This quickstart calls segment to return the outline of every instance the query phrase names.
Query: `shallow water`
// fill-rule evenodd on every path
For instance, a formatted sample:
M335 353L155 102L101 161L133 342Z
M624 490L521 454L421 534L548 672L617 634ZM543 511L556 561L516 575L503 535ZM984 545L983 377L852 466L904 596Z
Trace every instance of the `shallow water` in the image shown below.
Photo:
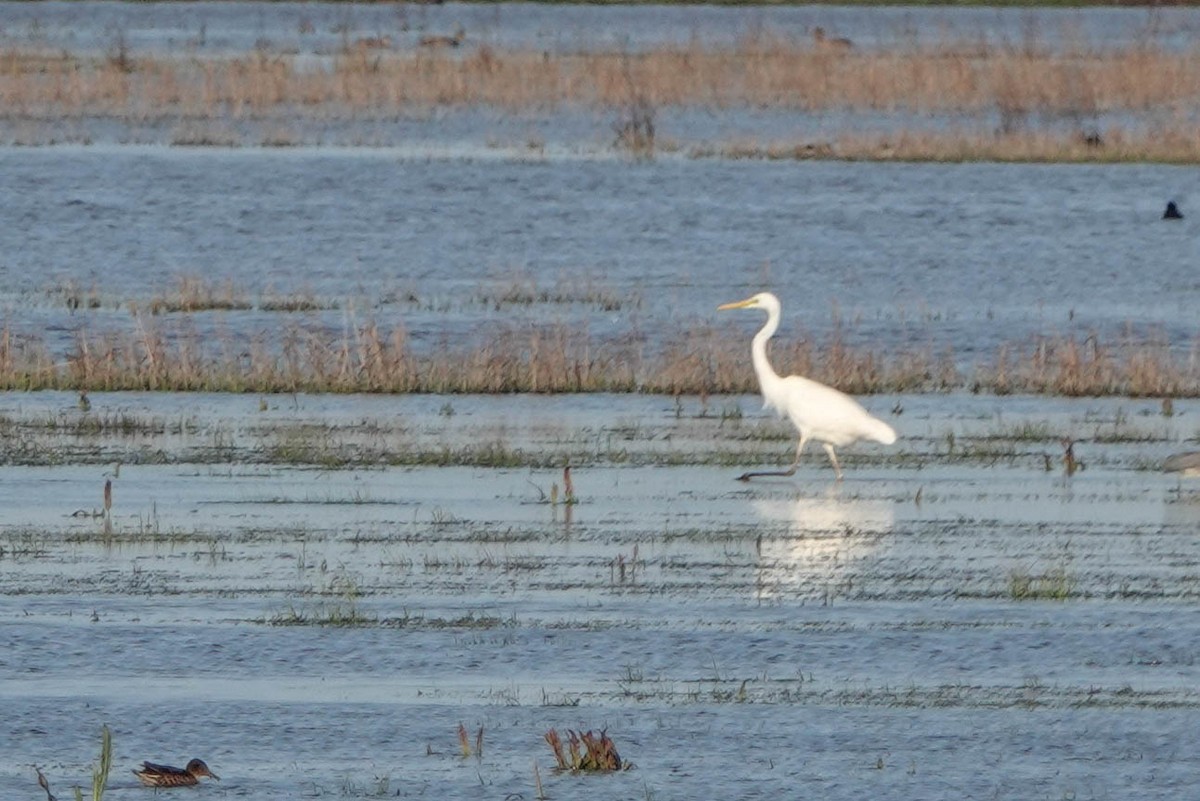
M967 366L994 355L999 344L1050 335L1099 333L1103 340L1160 335L1185 349L1193 336L1200 288L1190 271L1198 253L1192 217L1173 223L1159 220L1165 199L1185 192L1191 169L1165 166L907 165L659 160L645 165L613 160L420 159L389 151L225 151L142 148L0 149L0 168L13 192L0 211L0 302L7 327L47 338L60 353L74 347L76 330L137 330L130 309L175 292L180 275L196 276L254 302L304 292L328 308L305 312L223 311L158 317L156 328L224 343L271 339L293 325L330 336L369 320L405 329L418 350L487 337L531 323L581 330L598 339L633 338L653 346L682 328L711 323L726 336L750 337L759 315L715 315L715 306L769 287L784 300L784 337L838 335L848 342L893 350L950 350ZM63 292L94 293L100 308L70 313ZM545 302L503 302L513 288L558 298Z
M816 450L792 479L733 482L740 470L788 458L791 434L747 397L668 399L636 396L502 397L440 397L300 396L268 400L222 395L94 394L87 414L65 393L0 395L9 463L0 470L0 614L8 640L0 661L0 793L28 793L37 763L59 793L85 779L101 722L113 727L117 762L109 797L142 797L129 769L142 759L205 758L224 779L205 792L251 798L394 794L472 799L485 792L532 794L535 761L549 793L568 798L601 781L610 797L772 797L801 787L827 798L1076 795L1098 791L1165 799L1187 791L1195 774L1199 632L1187 612L1195 601L1200 492L1152 468L1199 433L1200 405L1182 401L1168 418L1151 401L903 396L897 446L846 449L847 478L839 484ZM606 728L633 770L603 779L556 775L542 735L548 728ZM518 455L509 467L405 464L432 446L456 449L491 442ZM300 438L361 461L341 466L276 447ZM577 505L548 502L563 459L570 459ZM461 758L455 733L459 723L485 733L482 757ZM1076 436L1083 472L1063 474L1059 436ZM114 483L110 529L97 516L105 478ZM1047 594L1025 601L1013 594L1023 576Z

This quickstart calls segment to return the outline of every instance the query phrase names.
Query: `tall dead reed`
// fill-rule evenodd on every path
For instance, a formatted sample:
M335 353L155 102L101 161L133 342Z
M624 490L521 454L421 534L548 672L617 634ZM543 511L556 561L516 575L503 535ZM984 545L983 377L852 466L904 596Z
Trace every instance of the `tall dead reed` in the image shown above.
M1158 339L1132 340L1108 344L1091 335L1081 341L1075 337L1042 338L1014 354L1010 347L1002 348L994 362L979 374L974 388L1001 394L1016 392L1071 396L1119 395L1152 397L1195 396L1200 388L1200 341L1194 343L1189 353L1181 357L1173 355L1169 343Z
M687 329L660 347L648 347L637 335L603 339L561 324L512 326L477 344L412 343L403 327L384 329L371 320L336 333L290 324L279 334L202 336L188 325L165 327L157 317L137 317L132 332L79 330L70 352L57 359L44 342L0 328L0 389L20 389L266 392L485 393L643 392L673 394L755 393L758 389L745 341L728 341L707 324ZM772 342L772 360L780 373L800 373L854 394L969 390L996 394L1033 393L1057 395L1200 396L1200 339L1188 345L1167 342L1158 336L1126 337L1110 342L1068 335L1000 346L992 357L970 365L959 363L952 352L936 353L924 347L893 351L847 343L837 331L825 337Z

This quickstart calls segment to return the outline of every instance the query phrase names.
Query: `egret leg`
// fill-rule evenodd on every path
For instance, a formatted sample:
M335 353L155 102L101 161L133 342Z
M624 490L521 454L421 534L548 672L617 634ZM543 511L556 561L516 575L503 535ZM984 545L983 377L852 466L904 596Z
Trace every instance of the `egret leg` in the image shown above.
M801 434L795 458L789 469L782 471L767 471L747 472L738 477L737 480L742 481L747 481L751 478L764 476L787 477L794 475L798 467L803 449L807 441L807 437L802 433Z
M837 480L841 480L843 476L840 466L835 453L834 447L828 443L823 443L823 447L830 459L834 468Z

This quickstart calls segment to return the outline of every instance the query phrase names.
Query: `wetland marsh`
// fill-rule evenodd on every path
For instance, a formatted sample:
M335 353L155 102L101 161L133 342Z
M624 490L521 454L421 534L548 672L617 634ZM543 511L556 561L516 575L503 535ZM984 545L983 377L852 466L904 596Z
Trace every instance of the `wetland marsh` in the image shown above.
M1189 8L1060 9L605 6L505 4L322 4L188 3L157 8L92 1L84 18L71 3L0 4L0 143L22 145L115 143L210 147L396 147L428 154L479 153L530 159L620 153L637 157L870 160L1197 163L1196 11Z
M538 798L637 799L1181 798L1199 784L1200 484L1159 472L1164 458L1200 443L1194 168L1149 162L1195 159L1191 79L1197 11L646 7L642 6L0 3L0 176L0 633L0 797L37 797L37 767L60 799L88 783L102 724L113 732L114 767L106 799L147 798L130 770L144 760L180 765L198 756L223 778L195 792L231 798ZM794 478L737 483L742 471L790 462L796 432L762 411L748 357L755 316L718 317L715 307L767 288L784 300L773 362L850 390L900 434L897 444L842 449L843 482L813 445ZM962 119L929 99L946 87L970 113L963 130L997 159L1090 161L1086 164L993 163L952 148L910 163L846 160L846 130L918 132L910 157ZM631 768L605 776L557 773L545 732L604 729ZM682 57L707 81L727 62L737 80L706 99L675 77ZM853 39L854 55L835 58L811 37L815 25ZM961 84L884 80L933 68L966 77ZM462 24L460 47L421 51L420 40ZM787 81L815 68L827 93L799 96ZM296 98L332 80L346 95ZM868 158L905 157L872 141ZM1185 218L1160 219L1171 198Z

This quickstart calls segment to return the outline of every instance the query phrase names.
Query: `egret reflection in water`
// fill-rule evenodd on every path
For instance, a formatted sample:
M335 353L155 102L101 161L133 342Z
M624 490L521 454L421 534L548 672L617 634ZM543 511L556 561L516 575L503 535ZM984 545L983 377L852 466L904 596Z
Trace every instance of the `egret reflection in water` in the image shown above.
M1176 474L1182 477L1200 477L1200 451L1192 451L1173 455L1165 460L1162 468L1164 472Z
M763 525L764 532L759 545L757 586L759 597L818 597L826 599L847 589L857 572L858 564L877 550L883 540L892 533L895 523L895 508L891 501L875 498L864 498L844 493L836 487L817 497L764 498L753 501L753 506Z

